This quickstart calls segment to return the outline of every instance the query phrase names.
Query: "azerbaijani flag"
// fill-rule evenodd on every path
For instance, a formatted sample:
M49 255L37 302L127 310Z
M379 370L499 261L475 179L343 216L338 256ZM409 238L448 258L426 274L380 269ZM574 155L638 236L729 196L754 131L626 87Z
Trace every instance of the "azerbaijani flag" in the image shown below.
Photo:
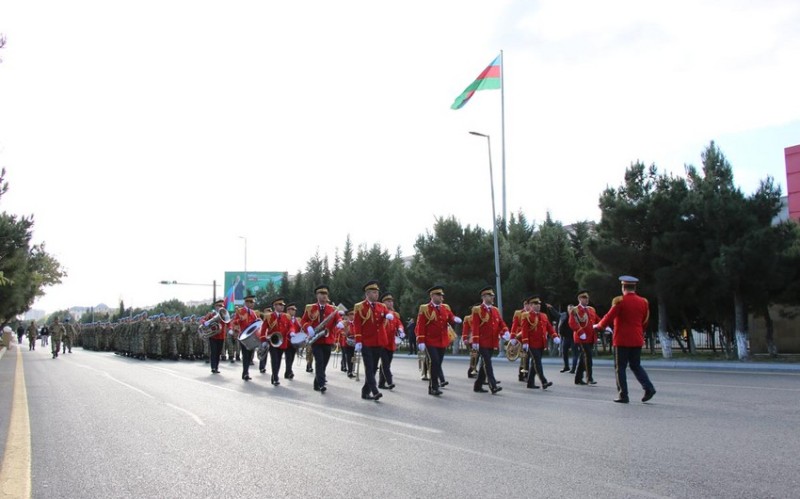
M469 85L455 100L450 109L456 110L462 108L470 99L476 91L488 89L501 89L502 70L501 65L501 57L499 54L487 68L483 70L474 82Z

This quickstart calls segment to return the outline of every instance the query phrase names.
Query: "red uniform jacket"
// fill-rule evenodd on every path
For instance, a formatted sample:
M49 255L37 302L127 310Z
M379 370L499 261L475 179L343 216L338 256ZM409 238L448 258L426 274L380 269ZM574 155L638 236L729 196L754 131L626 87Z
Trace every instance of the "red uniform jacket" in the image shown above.
M245 331L246 328L258 320L258 316L254 310L244 307L240 307L236 312L230 324L232 328L238 335Z
M649 304L647 300L633 292L613 299L612 307L597 325L602 330L613 321L613 346L628 347L642 347L644 343L644 331L649 320Z
M229 328L229 324L220 323L220 332L210 338L210 339L221 340L225 340L226 335ZM202 323L213 318L216 314L215 310L207 314L202 318L200 319L200 323Z
M574 332L573 337L575 343L595 344L597 340L596 332L593 327L600 320L594 308L590 306L584 307L576 305L569 314L569 318L568 323L570 327ZM585 333L587 339L581 340L580 335Z
M462 322L462 341L469 349L470 347L472 337L471 332L471 328L472 320L467 320Z
M332 313L337 313L337 316L332 319L326 326L327 334L319 339L315 344L333 345L336 337L336 326L340 319L337 311L335 307L326 303L322 309L318 303L306 305L303 315L300 322L302 331L307 333L307 328L310 326L315 328L327 317Z
M454 315L450 308L447 304L442 304L438 308L431 302L420 306L417 321L417 325L415 331L418 343L425 343L428 347L445 348L449 345L448 324L455 324Z
M512 321L512 325L510 331L512 338L521 339L521 328L520 319L522 315L525 311L524 309L520 309L515 311Z
M267 340L268 336L277 332L283 336L283 341L279 349L284 350L288 348L290 338L289 334L291 331L291 319L289 315L285 313L270 312L266 314L263 319L263 323L259 333L259 337L262 342Z
M526 312L521 315L520 319L522 334L522 344L528 344L530 348L541 349L545 348L547 344L547 334L554 338L558 335L549 320L547 314L541 312L537 313L533 312Z
M340 330L337 335L337 343L342 347L347 346L347 339L348 335L352 335L352 324L344 320L344 329Z
M472 336L471 343L478 343L481 348L495 349L499 349L499 336L508 331L508 328L501 317L498 309L493 306L488 307L484 305L480 305L472 308L472 313L470 318L467 322L471 322L471 328Z
M354 307L355 316L353 321L352 328L356 343L361 343L366 347L385 347L386 340L384 327L386 320L386 314L390 312L383 303L377 302L369 303L367 300L357 303Z
M390 321L386 319L384 326L385 337L384 342L385 340L384 348L392 352L396 351L397 346L396 339L403 327L402 321L399 314L395 311L388 311L395 317Z

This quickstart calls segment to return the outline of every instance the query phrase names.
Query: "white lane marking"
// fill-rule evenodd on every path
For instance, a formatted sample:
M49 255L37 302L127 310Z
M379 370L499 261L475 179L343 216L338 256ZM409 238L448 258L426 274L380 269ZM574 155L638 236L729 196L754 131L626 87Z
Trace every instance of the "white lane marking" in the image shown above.
M271 403L278 403L285 406L292 407L296 407L301 406L307 410L336 421L350 421L332 415L330 412L335 412L352 417L358 417L383 424L387 424L415 431L421 431L434 434L440 434L444 431L434 428L421 426L393 419L376 417L355 412L326 406L300 400L294 400L290 402L275 399L271 399ZM165 369L157 368L153 368L167 373L179 379L186 381L195 382L204 385L242 395L241 391L195 379L186 377Z
M742 385L727 385L719 384L697 383L676 382L666 381L658 381L659 385L665 384L676 385L698 386L705 387L740 389L766 390L781 391L789 391L793 392L800 391L800 388L765 387Z
M113 377L112 375L105 371L97 369L93 367L84 364L76 363L76 366L94 371L99 373L103 375L111 380L124 386L149 398L154 399L155 397L147 393L140 389L126 383Z
M745 370L746 369L738 370L706 369L699 368L693 369L676 367L672 368L656 367L649 367L643 364L647 371L659 371L677 373L675 372L688 373L723 374L727 374L744 375L748 376L752 375L765 376L800 376L800 372L771 371Z
M177 406L170 403L165 403L167 406L176 410L184 413L190 416L197 424L201 426L205 426L205 425L201 418L196 415L193 413L187 410Z
M601 483L601 485L618 492L624 493L625 496L635 495L652 498L659 499L663 499L673 497L671 496L665 496L650 492L644 490L613 483L608 482L604 483Z

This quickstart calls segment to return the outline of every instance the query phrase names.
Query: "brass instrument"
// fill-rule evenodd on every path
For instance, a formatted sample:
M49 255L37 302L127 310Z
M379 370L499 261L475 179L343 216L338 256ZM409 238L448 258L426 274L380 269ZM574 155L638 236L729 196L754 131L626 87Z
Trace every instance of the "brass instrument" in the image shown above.
M337 306L336 310L323 319L314 329L314 335L308 339L307 345L312 345L320 338L328 335L328 331L325 328L330 321L336 316L340 316L340 312L344 312L347 308L342 305L341 304Z
M456 340L457 336L457 334L451 325L448 324L448 331L449 345L452 345L455 340Z
M516 345L511 345L511 342L506 343L506 356L509 361L512 362L516 361L520 356L523 351L522 344L518 339Z
M478 350L470 349L470 362L468 372L468 376L477 375L478 371L478 366L477 368L479 356Z
M275 332L266 337L270 347L275 348L280 348L284 341L283 334L279 332Z
M354 354L352 362L354 363L355 380L360 382L360 376L359 376L361 361L361 353L362 352L358 351L354 353Z
M265 346L260 346L257 350L257 357L259 361L263 360L266 356L269 350L269 345L263 345Z
M198 334L204 339L208 339L219 333L222 323L227 324L231 322L230 313L224 308L215 311L215 315L210 319L201 323L198 328Z
M429 352L428 352L427 347L424 352L420 351L418 353L418 364L420 375L423 380L429 377L430 373L430 368L431 364Z

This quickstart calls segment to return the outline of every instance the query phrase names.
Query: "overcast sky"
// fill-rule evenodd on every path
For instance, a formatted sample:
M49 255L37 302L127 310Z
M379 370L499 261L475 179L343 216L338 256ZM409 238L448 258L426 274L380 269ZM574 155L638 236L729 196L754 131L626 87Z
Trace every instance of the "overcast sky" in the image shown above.
M700 165L700 151L714 139L733 165L736 181L748 194L769 174L786 190L783 148L800 143L800 1L721 1L303 1L3 1L0 5L0 30L9 40L0 55L0 166L6 167L10 189L0 203L0 210L35 216L35 239L61 262L70 275L34 305L49 311L74 305L147 306L168 299L210 299L210 287L158 285L161 279L198 283L222 282L224 271L243 269L246 237L248 270L297 272L317 250L332 257L349 234L355 244L375 244L411 255L416 236L431 228L436 216L455 215L462 223L490 227L492 221L486 140L467 134L473 130L491 135L498 213L501 209L501 145L500 90L478 92L462 110L450 110L453 100L504 49L507 206L539 222L547 212L564 223L599 219L598 196L604 187L620 185L625 168L638 159L682 175L685 163Z

